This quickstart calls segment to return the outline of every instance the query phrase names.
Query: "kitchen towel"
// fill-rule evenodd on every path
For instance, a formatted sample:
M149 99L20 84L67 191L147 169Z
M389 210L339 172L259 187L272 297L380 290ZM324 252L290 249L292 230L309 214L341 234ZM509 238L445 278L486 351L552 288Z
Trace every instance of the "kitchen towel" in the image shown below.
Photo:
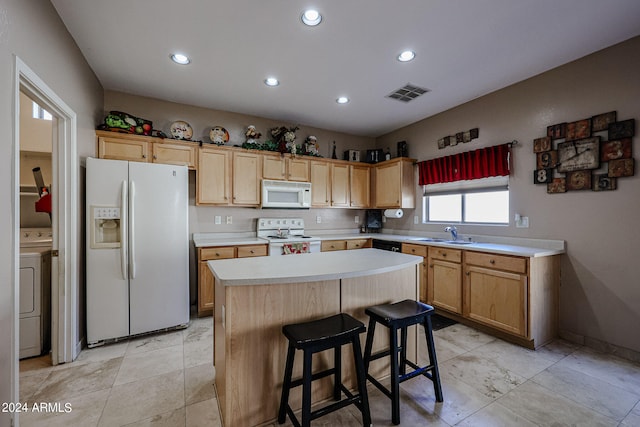
M283 255L289 254L293 254L308 253L310 252L310 244L306 242L299 243L283 243Z
M387 218L394 218L398 219L403 217L403 210L401 209L388 209L384 211L384 216Z

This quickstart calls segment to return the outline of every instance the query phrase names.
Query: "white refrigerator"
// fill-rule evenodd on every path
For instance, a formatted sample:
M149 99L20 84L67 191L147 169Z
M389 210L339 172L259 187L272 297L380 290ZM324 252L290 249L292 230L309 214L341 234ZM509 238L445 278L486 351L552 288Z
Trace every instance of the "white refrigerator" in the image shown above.
M180 166L87 158L86 169L86 218L87 224L86 257L86 305L88 346L92 347L114 339L175 327L184 327L189 323L188 174L186 166Z

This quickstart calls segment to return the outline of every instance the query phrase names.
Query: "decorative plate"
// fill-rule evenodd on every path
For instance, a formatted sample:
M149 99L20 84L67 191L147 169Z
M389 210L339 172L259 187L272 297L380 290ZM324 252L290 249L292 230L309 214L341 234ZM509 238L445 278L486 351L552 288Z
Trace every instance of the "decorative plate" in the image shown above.
M193 135L193 130L187 122L183 121L177 121L172 123L170 127L170 131L172 138L176 139L185 140L190 140Z
M212 142L219 145L224 144L229 141L229 134L225 127L217 126L212 128L209 135Z

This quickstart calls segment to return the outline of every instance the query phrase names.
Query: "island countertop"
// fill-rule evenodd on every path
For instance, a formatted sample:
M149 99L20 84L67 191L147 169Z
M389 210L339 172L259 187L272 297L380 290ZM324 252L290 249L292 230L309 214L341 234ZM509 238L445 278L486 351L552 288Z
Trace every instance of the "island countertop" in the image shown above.
M361 249L352 251L338 251L288 255L231 259L208 261L209 267L218 281L225 286L231 286L265 284L294 283L329 280L358 277L379 274L398 270L424 262L423 257L375 249Z

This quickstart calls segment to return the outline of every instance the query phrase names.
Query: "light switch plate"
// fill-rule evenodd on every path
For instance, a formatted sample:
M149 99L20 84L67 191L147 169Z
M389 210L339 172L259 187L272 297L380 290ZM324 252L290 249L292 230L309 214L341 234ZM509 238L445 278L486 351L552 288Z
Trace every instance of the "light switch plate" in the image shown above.
M415 215L417 216L414 216L414 220L413 223L415 224L419 224L419 216Z
M226 224L228 225L232 224L232 216L228 215L230 216L226 216Z
M529 218L526 216L521 216L518 218L520 219L515 221L516 228L529 228Z
M357 224L359 224L360 220L359 215L355 215L354 218L354 222Z
M316 223L320 224L322 221L322 220L321 216L316 216Z
M214 217L214 222L216 225L220 225L222 223L221 220L221 216L218 215Z

